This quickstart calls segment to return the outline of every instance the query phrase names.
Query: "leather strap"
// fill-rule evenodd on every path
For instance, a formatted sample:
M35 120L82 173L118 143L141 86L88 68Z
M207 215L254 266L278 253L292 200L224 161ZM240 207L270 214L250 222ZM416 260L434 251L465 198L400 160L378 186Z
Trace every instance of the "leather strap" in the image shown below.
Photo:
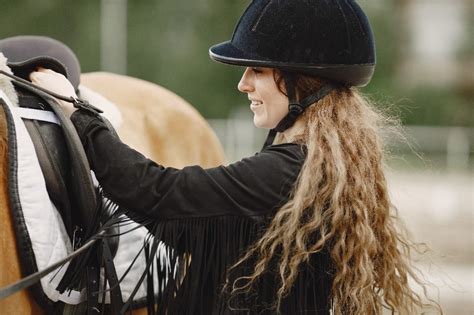
M122 308L124 303L123 302L121 291L119 284L119 280L116 271L113 261L113 256L109 245L109 241L106 237L102 242L102 250L103 264L105 271L106 277L109 284L110 289L109 294L110 292L111 310L111 314L118 314Z
M283 77L289 102L288 109L288 113L278 124L275 128L270 130L264 144L263 149L272 144L277 133L278 132L282 132L293 126L300 115L310 106L323 98L338 87L336 84L331 83L327 83L321 86L321 87L317 92L310 95L298 102L296 95L296 90L294 82L295 78L295 74L288 72L283 72Z
M43 277L57 269L59 267L70 261L76 257L84 253L100 238L97 238L105 233L105 231L102 231L96 236L98 237L92 239L76 250L67 256L63 259L53 264L42 270L23 278L15 283L11 284L0 289L0 300L1 300L11 295L27 288L39 281Z
M155 315L156 313L155 309L156 309L155 295L154 288L154 268L149 268L147 271L147 294L146 298L147 302L147 314L150 315ZM149 244L147 243L144 247L145 253L145 258L153 260L154 258L155 257L150 257L149 248Z
M269 146L273 144L274 139L277 133L278 132L274 129L269 130L269 131L263 146L262 149L262 150Z
M333 84L329 83L324 84L317 92L310 95L298 102L296 98L296 93L293 78L294 77L290 76L284 75L284 78L288 96L289 102L288 108L289 110L288 114L281 120L275 128L276 132L282 132L291 127L295 122L300 115L311 105L315 103L327 95L337 87Z
M16 82L21 84L23 86L28 86L47 94L55 98L72 103L74 107L83 109L91 112L96 114L104 112L102 110L92 105L86 101L78 98L71 97L67 97L56 93L41 87L34 84L17 76L11 74L0 69L0 73L12 79Z
M87 302L87 315L95 315L100 314L99 303L100 268L98 262L95 260L94 262L87 266L86 273L86 277L87 283L86 287L87 295L86 304Z

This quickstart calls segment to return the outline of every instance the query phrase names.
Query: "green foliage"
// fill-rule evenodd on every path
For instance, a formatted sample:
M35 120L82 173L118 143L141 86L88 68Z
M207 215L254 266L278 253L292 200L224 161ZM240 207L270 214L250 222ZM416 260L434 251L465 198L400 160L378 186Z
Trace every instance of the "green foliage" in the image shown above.
M208 56L208 50L211 45L229 39L236 21L248 1L232 1L210 0L191 1L183 0L160 0L158 1L129 1L129 43L128 47L129 59L129 75L138 76L164 86L177 93L192 103L205 117L225 117L239 101L236 85L242 69L215 64Z
M14 1L4 0L0 0L0 38L21 35L40 35L52 37L61 41L70 47L79 57L83 71L97 70L99 68L100 18L100 1L94 0L83 0L79 1L69 0L20 0Z
M448 88L441 89L425 88L419 88L408 91L400 91L399 96L405 93L406 101L401 100L400 105L402 110L401 115L402 122L405 124L430 125L441 125L470 126L474 126L474 114L472 101L456 91Z

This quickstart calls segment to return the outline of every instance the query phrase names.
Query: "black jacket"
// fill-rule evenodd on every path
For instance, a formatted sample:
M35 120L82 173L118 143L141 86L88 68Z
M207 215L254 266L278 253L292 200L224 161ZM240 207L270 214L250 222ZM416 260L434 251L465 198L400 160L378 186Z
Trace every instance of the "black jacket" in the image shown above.
M217 314L230 313L226 296L220 292L228 269L263 232L268 225L276 210L286 202L299 173L305 158L304 148L296 144L271 145L255 155L230 165L207 169L197 166L190 166L182 169L166 168L148 159L123 143L109 131L103 121L84 111L77 111L70 117L81 138L90 164L105 193L115 202L140 216L155 219L147 226L156 238L165 242L168 267L161 263L163 270L158 272L159 282L165 289L159 295L158 304L162 313L175 314ZM281 307L283 314L328 314L328 298L332 280L329 255L321 253L312 257L310 264L301 271L294 288ZM261 311L273 302L277 288L274 271L270 270L257 285L257 295L248 295L229 304L249 309L240 313L254 314ZM182 260L191 257L190 267L185 271L181 268L172 268L169 264L183 267ZM232 279L249 271L240 269L228 277ZM274 311L266 311L269 315Z

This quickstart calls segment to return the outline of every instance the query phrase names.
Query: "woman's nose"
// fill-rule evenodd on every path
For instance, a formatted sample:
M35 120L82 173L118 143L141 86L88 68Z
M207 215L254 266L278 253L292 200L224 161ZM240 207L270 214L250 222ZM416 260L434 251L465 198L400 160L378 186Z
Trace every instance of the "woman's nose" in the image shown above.
M238 84L238 90L243 93L247 93L253 91L253 86L251 83L251 69L248 67L247 67L242 76Z

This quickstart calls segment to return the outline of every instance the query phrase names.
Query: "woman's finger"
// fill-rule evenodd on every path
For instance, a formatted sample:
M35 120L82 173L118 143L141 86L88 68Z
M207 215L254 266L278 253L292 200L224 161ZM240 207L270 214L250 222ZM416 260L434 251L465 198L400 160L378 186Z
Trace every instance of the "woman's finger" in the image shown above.
M50 75L50 74L42 72L36 71L33 72L29 74L31 75L29 77L31 82L36 83L40 83L47 79L47 76Z
M37 83L38 81L38 76L39 72L35 71L33 72L31 72L29 76L30 81L34 83Z
M47 73L55 75L65 76L60 73L54 71L50 69L44 68L40 68L42 67L38 68L38 71L42 73Z
M40 68L36 71L30 73L30 81L36 84L41 87L45 88L62 95L76 97L75 91L73 87L69 81L61 74L55 72L49 69Z

